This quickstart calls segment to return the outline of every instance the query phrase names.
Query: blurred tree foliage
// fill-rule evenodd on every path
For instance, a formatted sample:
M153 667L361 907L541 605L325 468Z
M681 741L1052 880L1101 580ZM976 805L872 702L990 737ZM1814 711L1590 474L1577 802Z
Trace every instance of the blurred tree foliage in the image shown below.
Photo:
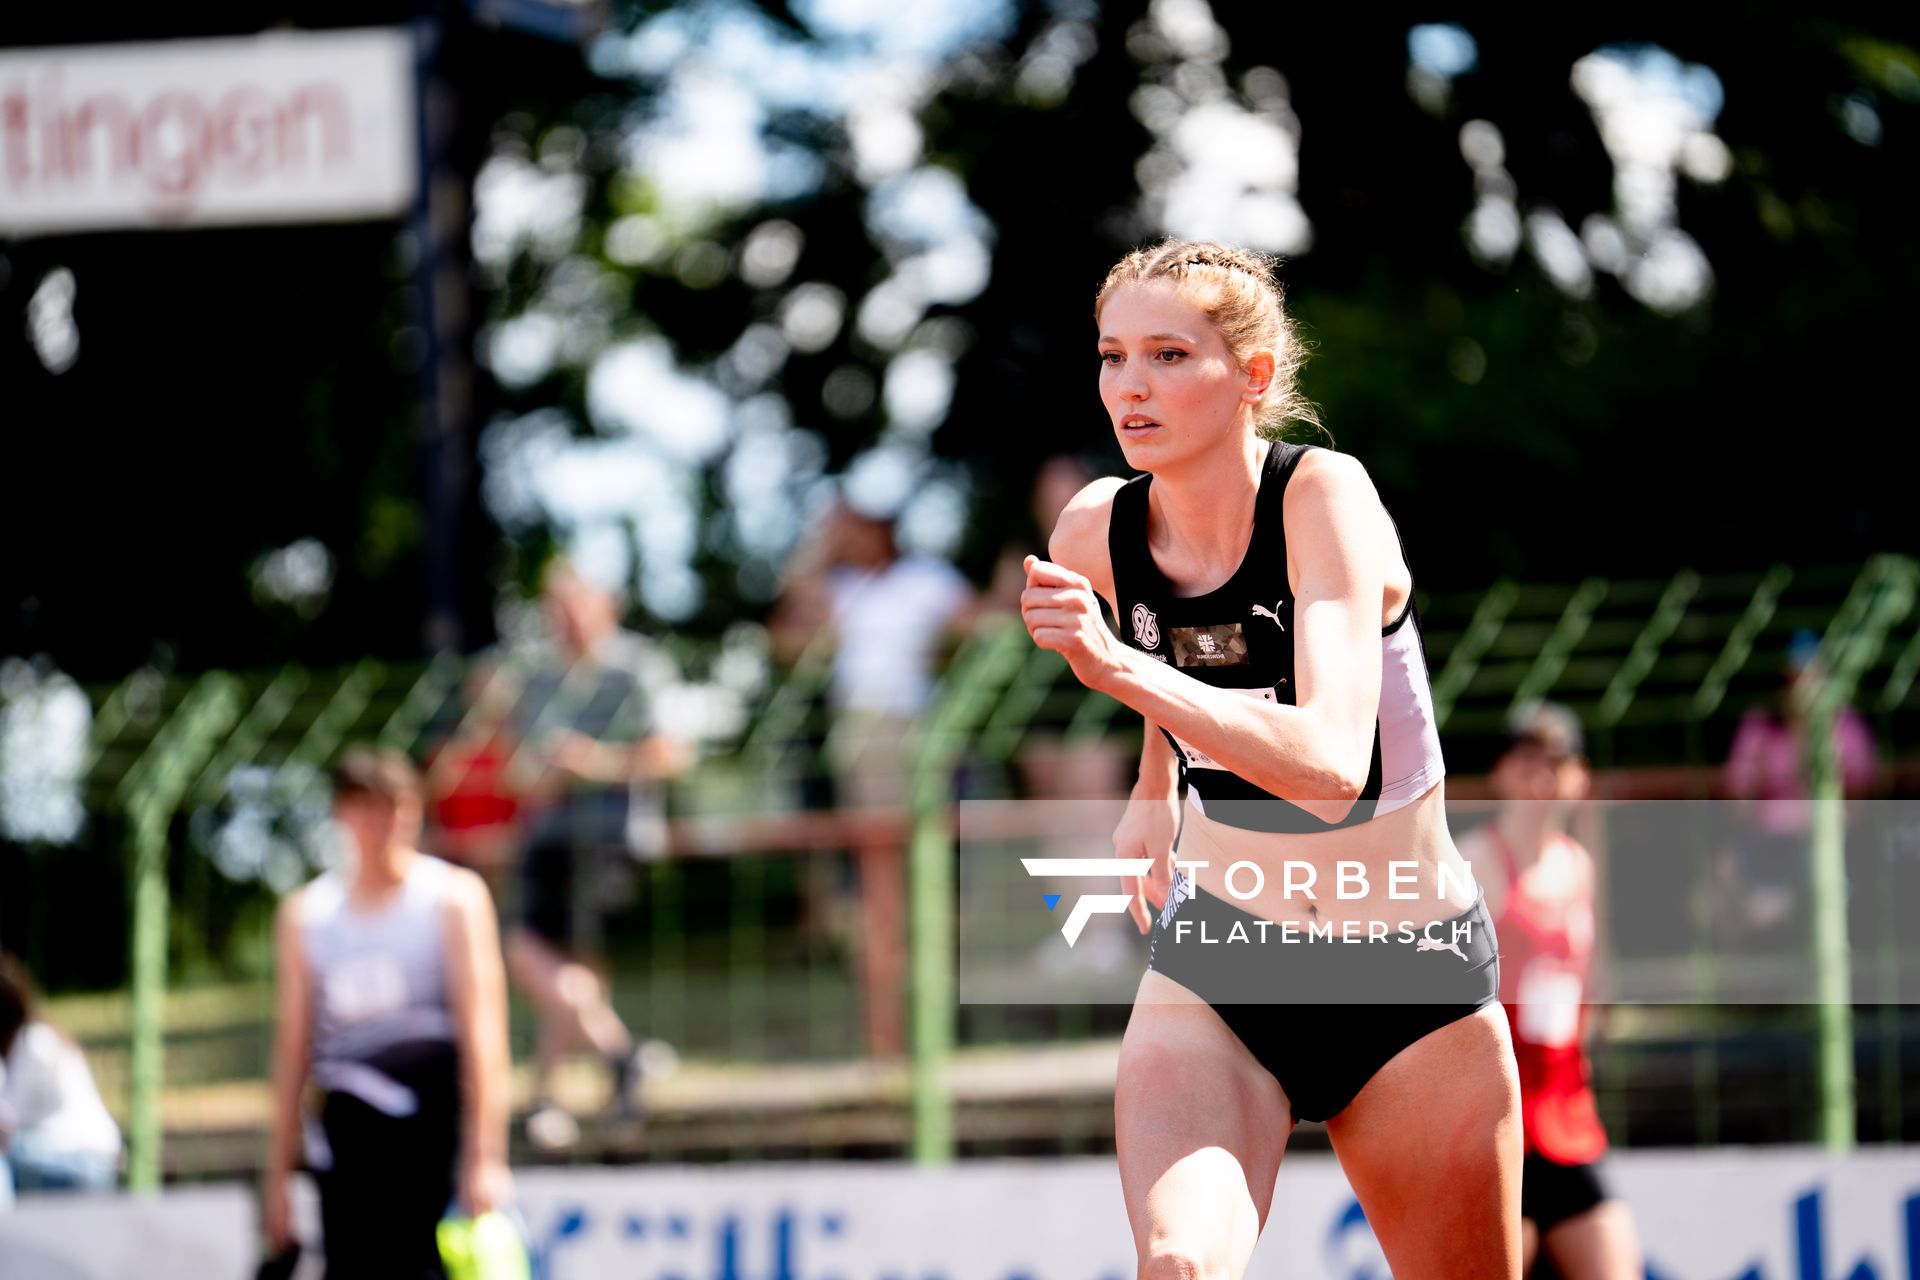
M1305 381L1339 444L1369 464L1427 587L1473 587L1503 573L1537 578L1848 559L1915 542L1901 465L1920 253L1912 191L1920 69L1911 7L1615 5L1545 10L1454 9L1479 51L1439 112L1409 94L1407 30L1432 12L1392 6L1294 8L1216 0L1230 81L1261 64L1279 69L1302 127L1299 194L1314 240L1284 271L1293 306L1319 348ZM71 671L102 678L159 655L192 667L416 650L422 579L410 242L391 225L92 235L0 243L0 373L8 452L0 652L47 651ZM1097 45L1062 97L1042 103L1017 88L1017 68L1058 17L1046 0L1018 0L1004 44L966 53L921 114L928 158L957 172L993 225L991 282L970 302L933 308L966 326L956 393L931 449L967 468L973 499L962 561L978 574L1005 543L1025 539L1025 489L1039 457L1074 450L1119 467L1095 392L1089 302L1106 266L1154 230L1136 217L1136 164L1152 140L1128 106L1140 73L1127 39L1148 5L1112 0L1090 18ZM1503 270L1476 263L1461 234L1476 194L1457 138L1470 118L1497 124L1524 208L1555 207L1571 226L1612 206L1613 163L1568 73L1582 55L1615 42L1651 42L1718 74L1726 104L1714 128L1734 159L1722 184L1679 183L1679 221L1713 264L1712 296L1675 316L1650 311L1603 274L1586 300L1568 297L1522 252ZM470 147L517 135L533 154L561 128L577 131L588 195L577 247L621 282L617 325L667 333L684 365L705 365L780 306L782 291L609 261L603 241L610 221L651 198L623 176L621 138L653 86L591 77L576 52L497 32L468 42L460 55ZM824 180L803 198L738 209L703 233L729 250L768 217L790 219L807 237L792 279L832 283L856 305L886 272L841 127L800 110L771 118L768 132L823 159ZM840 417L821 407L829 375L851 364L881 380L888 353L863 345L847 325L827 349L791 356L776 378L796 421L822 434L832 472L860 453L884 427L882 406ZM9 13L0 40L45 43L258 30L257 5L146 9L106 30L83 14ZM55 265L75 272L81 356L69 372L49 375L22 334L27 298ZM261 597L253 570L265 553L313 537L333 555L332 591L313 617ZM696 565L708 588L694 630L761 611L767 583L742 585L717 522L704 520ZM469 540L468 608L483 635L491 578L528 575L551 531ZM585 425L586 368L564 365L528 386L480 388L480 419L558 404ZM402 21L407 6L279 2L279 17L298 26ZM527 306L551 266L523 256L483 301L496 321ZM1863 103L1877 125L1870 143L1842 125ZM799 38L805 22L777 3L765 12ZM722 505L713 462L701 500L709 514Z

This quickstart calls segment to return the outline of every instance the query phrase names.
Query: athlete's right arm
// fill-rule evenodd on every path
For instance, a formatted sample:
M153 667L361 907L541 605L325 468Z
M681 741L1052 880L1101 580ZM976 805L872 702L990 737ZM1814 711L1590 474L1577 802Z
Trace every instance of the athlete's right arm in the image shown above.
M311 986L299 935L298 914L303 890L283 899L276 915L276 1024L271 1072L272 1106L268 1151L262 1178L263 1226L270 1250L279 1252L292 1242L287 1185L297 1154L300 1102L309 1071Z
M1146 721L1139 769L1126 812L1112 835L1116 858L1152 858L1155 864L1147 877L1127 877L1122 885L1134 896L1130 911L1141 934L1150 931L1152 914L1164 903L1171 880L1173 845L1179 822L1178 763L1164 734L1152 721ZM1091 482L1063 509L1049 542L1049 555L1053 562L1084 576L1118 617L1108 538L1113 500L1123 481L1110 477Z

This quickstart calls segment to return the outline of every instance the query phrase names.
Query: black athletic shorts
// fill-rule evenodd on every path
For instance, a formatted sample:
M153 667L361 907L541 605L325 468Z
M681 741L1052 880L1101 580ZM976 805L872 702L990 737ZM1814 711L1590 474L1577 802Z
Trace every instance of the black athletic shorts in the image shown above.
M518 882L518 921L533 934L562 949L571 946L575 938L575 879L577 872L576 851L569 840L553 835L543 835L527 847L520 860Z
M396 1062L382 1063L383 1071L414 1092L418 1105L412 1115L392 1117L352 1094L334 1091L322 1095L320 1121L330 1155L330 1167L317 1171L327 1280L445 1280L435 1230L454 1196L461 1135L460 1088L457 1051L450 1043L409 1053L404 1069Z
M545 833L529 844L521 857L516 885L517 905L514 918L522 926L560 951L595 950L601 944L608 918L631 903L635 887L635 855L628 850L600 842L574 842L557 833Z
M1536 1152L1528 1151L1523 1160L1521 1210L1522 1217L1533 1221L1542 1235L1562 1222L1587 1212L1609 1198L1598 1175L1598 1163L1559 1164Z
M1498 945L1483 896L1461 915L1417 929L1399 930L1387 903L1381 911L1388 924L1383 941L1309 939L1304 927L1288 936L1280 925L1251 915L1230 902L1193 888L1180 876L1152 932L1149 967L1205 1000L1284 1089L1296 1120L1322 1121L1340 1112L1388 1060L1420 1038L1497 1000L1499 982Z

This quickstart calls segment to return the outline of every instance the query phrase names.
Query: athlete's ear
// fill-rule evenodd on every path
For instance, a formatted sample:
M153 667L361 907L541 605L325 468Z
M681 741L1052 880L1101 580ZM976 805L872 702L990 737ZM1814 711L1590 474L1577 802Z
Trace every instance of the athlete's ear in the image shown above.
M1265 395L1275 376L1276 364L1274 353L1265 349L1255 351L1250 357L1246 366L1247 383L1242 397L1249 403L1256 403Z

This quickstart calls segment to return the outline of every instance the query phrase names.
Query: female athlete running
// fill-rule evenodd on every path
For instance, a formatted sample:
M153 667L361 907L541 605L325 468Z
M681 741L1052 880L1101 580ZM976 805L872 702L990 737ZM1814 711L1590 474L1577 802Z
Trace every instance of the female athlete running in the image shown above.
M1393 527L1364 469L1349 456L1272 441L1268 431L1290 418L1308 417L1294 386L1301 357L1267 259L1217 244L1170 242L1130 254L1112 269L1096 300L1101 395L1136 480L1096 480L1065 511L1050 543L1051 562L1029 557L1021 611L1036 644L1063 653L1079 680L1141 712L1149 727L1131 804L1113 839L1119 856L1152 858L1152 872L1134 884L1134 919L1154 944L1122 1048L1115 1104L1120 1169L1142 1277L1206 1280L1242 1276L1269 1208L1288 1135L1298 1119L1321 1120L1395 1275L1519 1277L1520 1115L1512 1046L1497 996L1497 942L1444 820L1441 757L1408 570ZM1095 593L1111 604L1125 640L1105 627Z

